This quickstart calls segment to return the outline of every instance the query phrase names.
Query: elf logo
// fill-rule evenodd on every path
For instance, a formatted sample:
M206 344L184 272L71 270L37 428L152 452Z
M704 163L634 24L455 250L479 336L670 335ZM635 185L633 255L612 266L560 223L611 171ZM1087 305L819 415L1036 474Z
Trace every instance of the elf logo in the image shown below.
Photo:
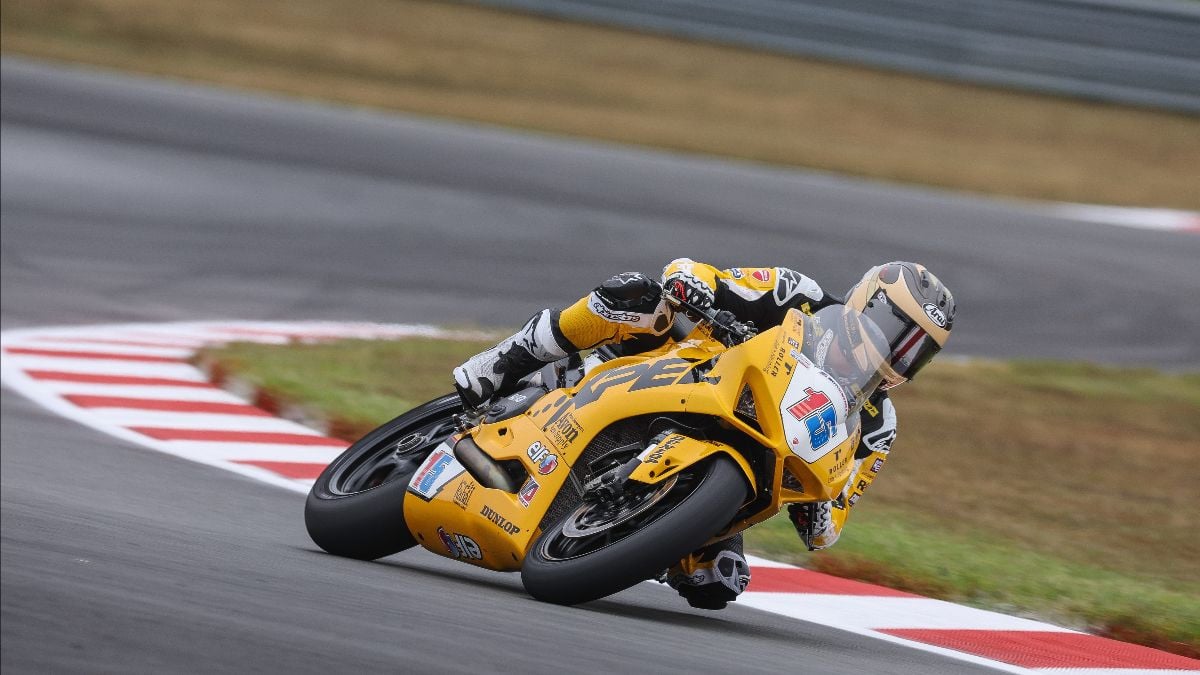
M539 441L536 441L527 448L527 456L538 465L537 469L539 474L544 475L552 473L558 467L558 457L553 453Z

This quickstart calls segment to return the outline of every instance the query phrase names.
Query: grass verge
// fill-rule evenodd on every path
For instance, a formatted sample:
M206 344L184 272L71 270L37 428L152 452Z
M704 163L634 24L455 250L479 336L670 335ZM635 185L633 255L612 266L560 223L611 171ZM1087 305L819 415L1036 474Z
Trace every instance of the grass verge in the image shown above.
M747 534L750 551L805 566L976 606L1037 617L1195 657L1200 656L1200 583L1194 571L1200 550L1195 514L1200 512L1200 474L1194 456L1200 434L1200 375L1053 363L972 361L967 363L936 363L922 373L921 383L898 389L895 397L900 416L899 439L884 474L855 511L840 543L828 552L805 553L786 519L775 518ZM286 347L240 344L202 353L201 359L267 390L275 401L307 407L336 422L333 431L350 440L406 409L450 390L449 369L489 344L413 338L394 342L347 341Z
M485 9L467 4L421 0L207 0L1 0L0 40L4 51L302 96L518 127L981 192L1058 200L1200 209L1200 117L964 85L875 70Z

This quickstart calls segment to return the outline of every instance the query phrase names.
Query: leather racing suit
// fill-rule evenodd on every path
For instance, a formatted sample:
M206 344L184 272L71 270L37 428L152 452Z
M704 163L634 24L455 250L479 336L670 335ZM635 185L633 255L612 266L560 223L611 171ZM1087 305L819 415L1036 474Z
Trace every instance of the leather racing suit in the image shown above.
M475 356L454 371L456 386L467 404L476 405L515 386L518 380L543 365L576 352L604 345L617 345L626 353L636 353L663 345L674 317L670 306L662 297L664 290L699 305L730 311L740 320L765 329L779 325L790 308L810 314L840 300L825 293L813 279L785 267L752 267L721 269L681 257L663 269L662 284L636 272L616 275L567 308L560 310L545 309L533 316L522 329L493 348ZM883 467L896 433L896 414L886 392L879 389L870 398L861 411L862 432L851 477L836 500L789 505L789 515L803 542L812 551L826 548L836 543L848 515ZM721 609L745 589L751 573L742 552L741 533L696 551L680 561L661 577L697 608Z

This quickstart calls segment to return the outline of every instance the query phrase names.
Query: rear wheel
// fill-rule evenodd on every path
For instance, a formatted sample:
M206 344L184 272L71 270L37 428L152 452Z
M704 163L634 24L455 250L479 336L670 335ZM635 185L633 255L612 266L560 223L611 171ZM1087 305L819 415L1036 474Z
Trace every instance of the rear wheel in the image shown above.
M306 502L305 523L312 540L326 552L367 561L399 552L416 544L404 521L403 504L408 482L427 456L454 431L454 416L463 410L458 394L451 394L417 407L382 425L355 443L329 465L315 482Z
M741 471L731 459L719 455L702 465L691 467L654 486L629 481L618 503L585 503L549 527L532 547L522 567L522 580L527 591L536 599L559 604L575 604L605 597L650 578L698 548L728 524L746 498L747 486Z

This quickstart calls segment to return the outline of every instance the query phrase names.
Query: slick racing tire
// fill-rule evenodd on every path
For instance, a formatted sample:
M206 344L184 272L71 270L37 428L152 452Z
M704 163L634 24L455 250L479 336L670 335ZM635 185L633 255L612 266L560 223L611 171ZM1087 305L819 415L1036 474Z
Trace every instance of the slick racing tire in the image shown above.
M611 595L653 577L701 546L730 522L747 496L747 483L741 471L731 459L719 455L704 464L690 468L654 487L631 482L628 486L641 491L642 504L638 505L636 495L631 501L635 504L626 514L597 517L593 507L585 504L548 527L534 543L522 566L522 581L527 591L536 599L557 604L572 605Z
M355 443L325 468L311 489L305 506L305 521L308 533L316 544L329 553L364 560L372 560L399 552L416 544L405 523L403 509L407 486L412 476L434 448L453 432L453 416L463 410L458 394L450 394L417 407L382 425Z

